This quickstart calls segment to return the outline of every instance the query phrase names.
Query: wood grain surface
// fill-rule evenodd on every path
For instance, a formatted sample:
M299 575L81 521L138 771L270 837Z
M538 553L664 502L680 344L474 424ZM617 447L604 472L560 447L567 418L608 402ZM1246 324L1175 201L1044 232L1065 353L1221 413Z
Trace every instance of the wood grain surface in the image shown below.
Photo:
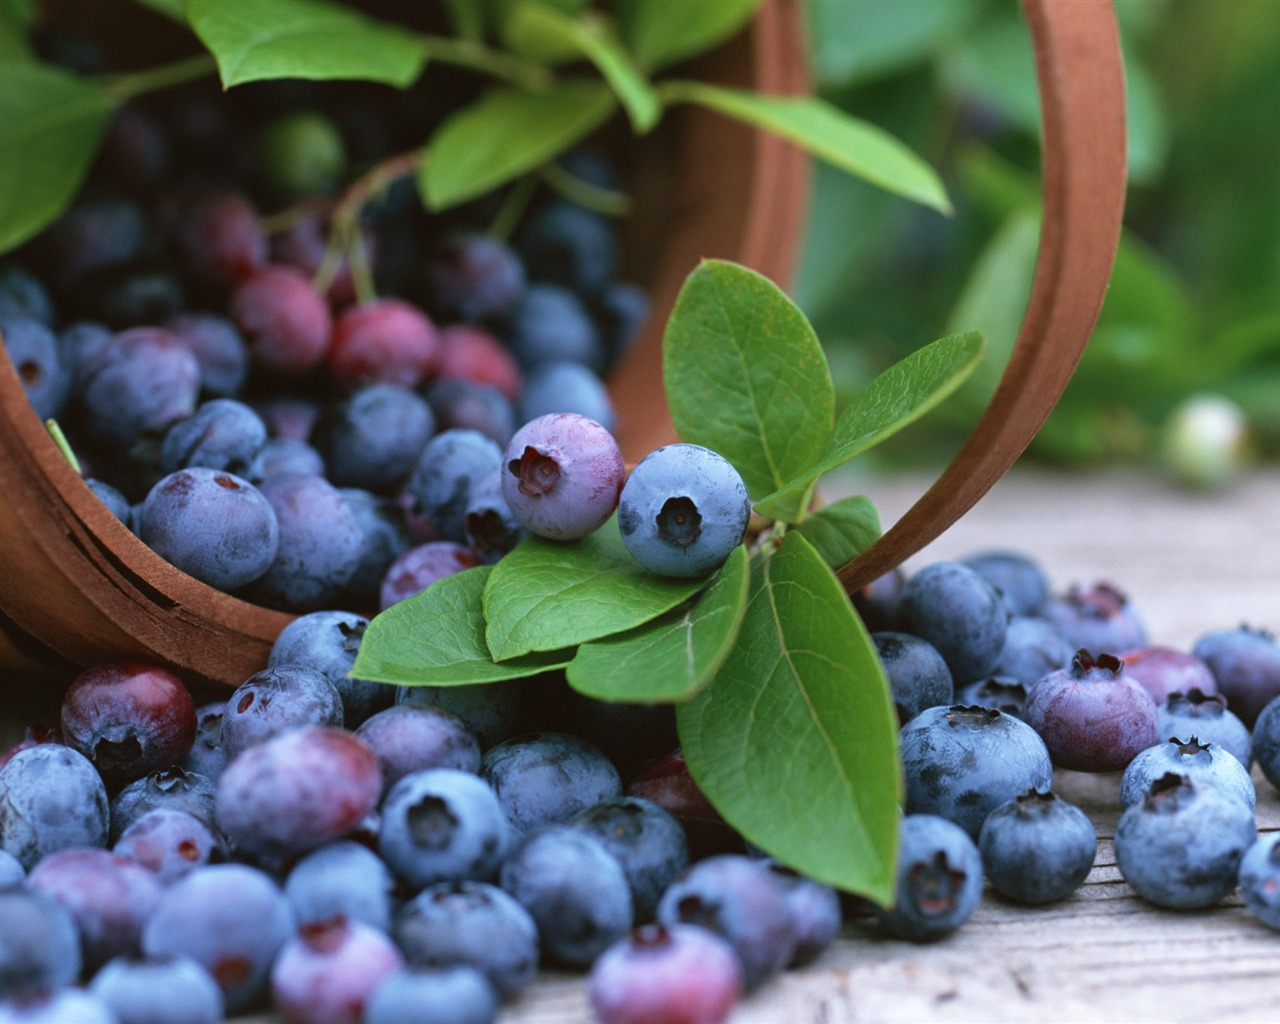
M1087 809L1101 836L1097 861L1087 883L1070 899L1048 907L1022 908L989 893L970 922L948 939L923 947L883 937L866 917L849 920L841 938L816 964L770 982L740 1005L730 1024L833 1024L905 1021L1166 1021L1173 1018L1242 1022L1280 1020L1280 936L1257 923L1234 895L1208 911L1181 913L1152 908L1135 897L1116 869L1110 840L1118 815L1118 777L1059 772L1055 784L1060 794ZM1125 589L1146 618L1153 641L1185 647L1206 630L1247 622L1280 629L1280 542L1276 541L1280 472L1268 471L1221 495L1182 492L1154 475L1116 471L1070 475L1015 468L971 512L908 564L909 570L935 558L959 557L989 547L1018 547L1038 555L1057 587L1106 578ZM500 1024L575 1024L592 1020L580 976L549 973L501 1014ZM829 481L825 494L868 493L876 502L887 525L929 485L932 477L910 475ZM1257 774L1259 828L1280 829L1280 795ZM0 745L16 739L17 725L49 703L42 697L22 707L10 701L0 728Z

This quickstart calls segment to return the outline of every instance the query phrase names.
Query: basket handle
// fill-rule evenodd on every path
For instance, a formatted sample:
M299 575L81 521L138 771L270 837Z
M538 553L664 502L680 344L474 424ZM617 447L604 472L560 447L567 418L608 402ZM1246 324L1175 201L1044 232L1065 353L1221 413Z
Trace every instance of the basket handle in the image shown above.
M1021 0L1031 30L1036 61L1043 123L1042 167L1043 222L1032 291L1012 355L992 399L966 443L928 491L878 541L838 571L839 578L850 594L897 566L939 536L984 496L1028 445L1058 401L1081 356L1099 314L1119 242L1126 186L1126 146L1123 65L1111 0Z

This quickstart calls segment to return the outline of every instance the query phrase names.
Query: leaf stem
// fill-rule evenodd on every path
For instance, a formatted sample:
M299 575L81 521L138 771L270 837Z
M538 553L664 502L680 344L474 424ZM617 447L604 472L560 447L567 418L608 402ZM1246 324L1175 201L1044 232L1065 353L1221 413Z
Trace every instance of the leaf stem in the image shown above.
M56 446L77 473L83 475L83 469L69 442L56 419L50 418L45 420L45 426Z
M528 89L541 90L552 83L552 74L539 64L491 48L473 39L426 35L421 37L422 48L428 59L480 71L499 79Z
M533 174L526 174L517 181L508 193L489 227L488 234L496 240L507 241L514 232L517 225L527 209L536 189L538 178Z
M217 72L216 62L211 54L204 53L142 71L117 75L110 78L106 87L109 94L120 103L145 93L156 91L208 76Z
M558 163L553 160L541 169L542 177L556 192L578 204L606 215L614 217L624 216L630 212L632 205L630 197L624 192L594 184L571 173Z

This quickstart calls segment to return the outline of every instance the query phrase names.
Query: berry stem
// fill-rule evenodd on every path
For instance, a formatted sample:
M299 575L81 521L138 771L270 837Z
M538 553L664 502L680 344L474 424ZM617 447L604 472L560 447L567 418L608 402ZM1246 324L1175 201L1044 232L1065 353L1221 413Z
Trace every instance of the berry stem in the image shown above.
M608 216L617 217L629 214L632 204L629 196L622 192L593 184L571 173L558 163L553 161L542 167L540 172L542 177L551 188L565 198Z
M107 91L117 102L122 103L142 94L167 88L210 75L217 71L216 62L211 54L204 53L143 71L117 75L110 78L107 84Z
M535 90L546 88L553 79L547 69L533 62L491 48L473 39L427 35L421 37L422 48L428 59L483 72L493 77L523 88Z

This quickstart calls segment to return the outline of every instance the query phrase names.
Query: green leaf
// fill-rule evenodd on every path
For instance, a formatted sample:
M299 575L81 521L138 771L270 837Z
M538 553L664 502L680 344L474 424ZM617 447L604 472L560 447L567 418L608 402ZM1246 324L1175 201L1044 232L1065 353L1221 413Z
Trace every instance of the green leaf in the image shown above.
M500 661L535 651L549 651L573 646L639 626L686 601L706 583L705 579L676 579L658 576L640 567L623 545L615 516L595 532L575 542L557 542L529 536L495 565L483 594L487 644L494 658Z
M821 346L804 314L775 284L756 272L730 262L706 260L690 274L678 296L664 335L664 383L675 427L683 440L710 448L728 459L738 470L753 498L773 491L808 468L822 451L833 426L834 390ZM791 512L798 514L803 505L799 498Z
M188 0L186 11L191 28L216 58L224 88L252 81L283 78L368 80L405 88L418 78L426 63L426 54L420 38L406 29L366 17L352 8L319 0Z
M778 506L786 503L797 489L838 467L906 426L933 408L956 389L976 367L984 351L984 342L980 333L970 332L942 338L912 353L877 376L864 388L840 417L826 449L813 465L777 491L758 500L754 507L763 515L780 518Z
M636 131L642 133L651 129L659 120L661 109L655 93L644 76L634 67L627 52L612 34L610 24L594 11L575 18L543 3L527 2L517 7L504 25L503 36L512 50L553 63L583 55L594 64L617 95Z
M682 752L695 781L726 820L767 853L807 875L882 903L890 901L894 886L901 775L897 749L898 726L889 687L870 638L833 573L802 535L791 531L771 557L758 557L753 564L747 608L735 647L709 685L689 702L676 706Z
M34 13L34 4L28 0L0 0L0 64L32 63L35 58L28 41L27 32Z
M32 63L0 66L0 252L8 251L35 235L65 210L78 190L95 156L98 144L114 112L116 103L103 87L51 66Z
M589 80L567 80L538 92L499 87L447 119L431 138L425 160L420 161L418 183L426 204L436 211L479 196L552 159L606 121L616 108L616 99L605 83Z
M763 95L684 80L663 83L658 93L664 102L692 102L783 137L818 157L887 190L948 214L953 210L940 178L928 164L887 131L847 113L818 97L784 97Z
M716 0L712 2L672 2L668 0L619 0L618 12L623 39L641 67L654 71L708 50L733 36L750 22L761 0Z
M482 40L486 26L486 17L485 4L480 0L443 0L443 6L454 29L454 34L463 39L472 40Z
M567 670L568 683L578 692L602 700L620 702L652 702L685 700L701 690L720 667L737 635L745 609L749 571L745 546L737 547L697 601L634 629L582 645Z
M187 17L186 12L187 0L137 0L137 2L161 15L181 24L187 24Z
M438 580L419 594L395 604L373 618L365 632L351 674L357 678L401 685L469 685L529 676L566 665L572 657L572 651L539 653L495 663L484 641L485 624L482 609L482 595L492 567L480 566Z
M836 501L811 514L793 529L811 543L825 564L833 568L842 567L866 549L880 537L882 531L878 512L873 502L865 496L853 496Z

